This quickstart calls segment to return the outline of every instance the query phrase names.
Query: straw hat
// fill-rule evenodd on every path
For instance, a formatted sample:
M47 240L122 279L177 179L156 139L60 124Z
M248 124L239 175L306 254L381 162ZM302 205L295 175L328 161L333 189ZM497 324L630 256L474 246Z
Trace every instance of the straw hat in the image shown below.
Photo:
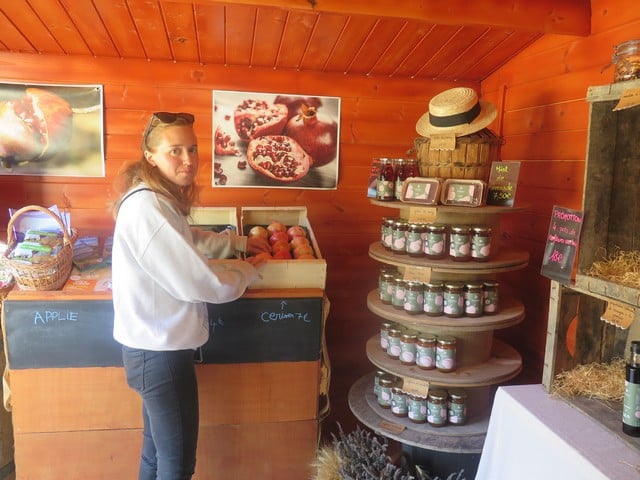
M429 111L421 116L416 125L417 134L427 137L438 134L454 134L458 136L468 135L484 128L496 118L496 108L490 103L479 99L474 89L463 87L457 87L442 92L432 98L429 103Z

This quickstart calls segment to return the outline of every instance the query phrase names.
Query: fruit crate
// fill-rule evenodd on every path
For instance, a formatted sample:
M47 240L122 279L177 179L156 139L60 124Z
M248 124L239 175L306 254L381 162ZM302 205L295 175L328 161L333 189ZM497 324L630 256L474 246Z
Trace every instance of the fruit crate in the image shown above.
M326 283L326 262L322 257L317 241L307 215L307 207L297 206L291 207L241 207L241 233L245 236L250 228L257 225L268 226L271 222L276 221L283 223L287 227L298 225L305 229L315 254L316 259L269 260L261 270L261 278L252 284L250 289L313 288L319 288L324 290Z
M217 232L230 228L238 233L238 224L237 209L234 207L197 207L192 209L191 214L190 223L205 229L209 229Z

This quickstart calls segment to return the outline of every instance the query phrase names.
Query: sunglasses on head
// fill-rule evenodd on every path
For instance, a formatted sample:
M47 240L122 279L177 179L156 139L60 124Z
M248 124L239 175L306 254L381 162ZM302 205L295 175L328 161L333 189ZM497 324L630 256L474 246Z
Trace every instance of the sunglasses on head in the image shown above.
M160 124L169 124L175 123L179 118L188 125L193 125L195 119L194 114L182 112L177 113L169 112L154 112L148 122L143 134L142 145L144 151L147 147L147 139L151 131Z

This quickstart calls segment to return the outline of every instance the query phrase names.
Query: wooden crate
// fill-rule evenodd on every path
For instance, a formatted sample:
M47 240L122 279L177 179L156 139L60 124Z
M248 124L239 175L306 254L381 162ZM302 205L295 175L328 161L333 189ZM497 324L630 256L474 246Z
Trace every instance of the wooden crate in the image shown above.
M191 214L190 223L194 225L206 228L211 227L218 227L233 226L235 231L238 232L238 226L237 209L234 207L197 207L192 209Z
M637 133L640 129L640 111L638 107L616 111L614 109L625 90L640 88L640 80L589 88L587 95L591 108L583 202L584 217L578 254L578 266L575 282L568 288L555 281L551 282L548 331L542 384L552 392L556 375L580 365L596 362L610 362L613 358L626 358L630 341L640 339L640 290L585 274L595 261L602 260L617 249L636 252L640 247L640 230L637 219L640 214L640 184L634 180L640 175L640 140ZM623 329L600 320L607 306L612 301L618 302L633 311L633 322L628 329Z
M307 207L241 207L241 230L245 235L248 228L257 225L266 226L273 221L283 222L287 227L295 225L303 226L308 232L310 240L317 259L270 260L261 270L262 278L253 283L249 289L292 288L325 288L327 267L326 262L322 257L317 241L310 223L307 217Z

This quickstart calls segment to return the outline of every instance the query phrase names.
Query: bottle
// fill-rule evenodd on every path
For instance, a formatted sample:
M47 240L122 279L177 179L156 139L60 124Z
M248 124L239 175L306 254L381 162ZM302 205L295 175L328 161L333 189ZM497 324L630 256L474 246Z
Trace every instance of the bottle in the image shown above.
M630 357L626 363L625 372L625 384L622 417L622 429L625 434L635 437L640 437L640 341L632 341L630 348Z
M376 188L376 200L391 201L395 200L395 174L392 160L388 158L380 158L380 168Z
M408 172L404 158L395 159L395 198L401 201L404 182L408 176Z

